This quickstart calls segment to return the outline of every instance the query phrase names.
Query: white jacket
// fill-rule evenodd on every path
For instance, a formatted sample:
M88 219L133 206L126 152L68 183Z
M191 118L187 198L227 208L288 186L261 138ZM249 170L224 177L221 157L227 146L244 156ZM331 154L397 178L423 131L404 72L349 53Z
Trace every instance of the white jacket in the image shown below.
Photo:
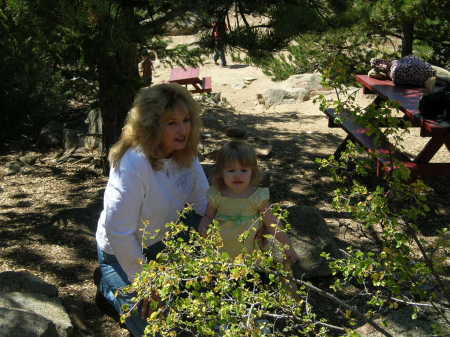
M188 168L180 168L173 159L164 159L164 165L161 170L155 171L142 151L137 148L128 150L123 156L118 167L111 168L108 182L104 195L104 207L99 219L96 235L97 245L106 253L114 255L127 275L130 282L134 281L135 274L142 270L142 266L139 262L143 260L142 243L144 223L148 223L145 228L146 232L154 233L157 228L161 231L152 239L147 237L144 247L148 247L161 240L166 228L165 224L177 219L177 212L183 209L186 203L192 203L197 214L204 215L207 205L207 198L208 182L198 159L194 160L192 166Z

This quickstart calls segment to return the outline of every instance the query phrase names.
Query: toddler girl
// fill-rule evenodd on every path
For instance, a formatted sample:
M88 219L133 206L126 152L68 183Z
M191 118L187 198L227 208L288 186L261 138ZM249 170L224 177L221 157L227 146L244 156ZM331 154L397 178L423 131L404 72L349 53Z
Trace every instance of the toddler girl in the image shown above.
M283 244L289 247L286 251L287 260L291 265L299 258L290 246L288 237L284 232L280 231L273 224L278 224L278 219L268 210L269 204L269 188L257 187L261 179L261 174L257 164L256 154L253 148L241 141L231 141L223 146L217 154L215 170L212 180L212 186L208 192L208 207L205 215L200 222L199 232L205 236L209 226L214 218L220 222L220 232L223 242L223 249L233 258L244 251L250 252L254 249L261 234L270 234ZM248 230L249 234L242 243L239 239L239 235ZM263 223L257 220L262 213Z

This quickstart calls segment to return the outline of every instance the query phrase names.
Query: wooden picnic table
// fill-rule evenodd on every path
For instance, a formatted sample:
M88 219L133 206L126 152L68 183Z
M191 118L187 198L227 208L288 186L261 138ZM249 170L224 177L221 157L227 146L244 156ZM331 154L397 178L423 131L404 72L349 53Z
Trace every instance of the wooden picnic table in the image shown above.
M377 174L382 174L383 172L392 168L392 162L387 158L386 153L402 162L415 173L424 176L450 176L450 123L446 122L439 122L423 118L420 113L419 108L419 103L420 99L424 93L425 88L413 88L397 86L390 80L380 80L372 78L366 75L356 75L356 80L363 85L364 91L373 93L378 95L373 104L376 106L383 100L388 100L393 101L399 104L399 108L404 114L404 119L409 120L413 127L420 127L420 137L431 137L422 150L413 158L407 156L392 145L386 137L380 140L375 140L373 135L367 129L360 125L351 113L345 111L340 117L332 108L325 111L330 120L329 126L335 126L334 119L339 117L340 123L339 125L347 132L348 136L336 151L335 155L339 156L349 139L355 141L362 145L369 151L380 155L377 160ZM449 153L448 162L442 163L430 163L431 160L443 145Z
M200 68L190 68L192 67L184 68L182 67L172 68L170 75L169 82L172 83L177 83L183 85L188 86L193 86L193 89L190 89L190 92L195 93L203 93L212 91L212 82L211 77L206 77L200 78Z

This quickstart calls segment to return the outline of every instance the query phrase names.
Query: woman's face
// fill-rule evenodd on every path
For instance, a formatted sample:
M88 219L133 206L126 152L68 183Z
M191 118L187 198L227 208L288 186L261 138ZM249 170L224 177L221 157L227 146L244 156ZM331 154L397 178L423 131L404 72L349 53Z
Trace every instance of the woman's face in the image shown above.
M161 146L163 153L165 157L170 157L175 151L182 150L186 147L190 135L191 129L191 119L190 114L186 110L181 108L177 108L174 112L169 115L168 117L164 118L161 124L162 129L161 142Z

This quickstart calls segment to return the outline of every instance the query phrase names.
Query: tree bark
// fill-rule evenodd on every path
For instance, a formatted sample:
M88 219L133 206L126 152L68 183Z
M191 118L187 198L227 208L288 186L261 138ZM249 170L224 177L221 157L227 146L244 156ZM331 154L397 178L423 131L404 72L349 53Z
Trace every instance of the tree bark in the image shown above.
M411 19L407 21L403 22L402 28L403 32L402 45L402 49L401 53L402 57L406 56L411 55L413 50L414 30L414 23Z
M99 102L101 113L103 126L102 139L102 157L104 171L108 172L107 156L112 145L119 139L128 111L132 104L135 95L138 89L139 79L138 70L137 47L136 43L130 41L126 41L122 38L107 37L110 41L106 48L98 48L97 68L99 77ZM124 8L121 13L122 20L135 20L132 8Z
M103 152L107 154L112 145L119 139L121 132L127 113L131 106L136 90L136 88L130 82L137 82L137 63L134 59L135 57L130 52L131 46L128 50L118 51L113 56L105 55L98 67L99 73L99 99L101 112L103 123ZM134 77L129 68L132 64L136 73Z

